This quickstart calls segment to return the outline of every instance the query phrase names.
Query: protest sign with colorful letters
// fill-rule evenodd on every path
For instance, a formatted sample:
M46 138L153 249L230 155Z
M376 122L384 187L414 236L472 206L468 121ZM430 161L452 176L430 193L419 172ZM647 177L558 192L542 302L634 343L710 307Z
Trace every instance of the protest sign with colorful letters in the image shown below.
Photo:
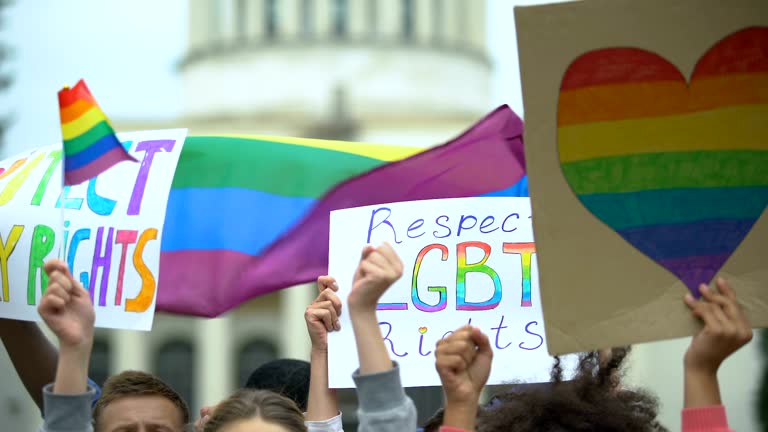
M539 294L529 198L482 197L415 201L362 207L331 212L329 274L337 279L340 297L344 303L352 287L354 273L365 245L379 246L386 241L393 246L405 266L403 276L381 298L377 312L381 332L391 358L399 363L404 386L433 386L442 385L434 367L436 342L468 322L489 336L495 359L488 384L497 384L515 381L535 382L548 380L552 360L547 353ZM351 374L359 365L349 314L341 311L341 331L331 333L329 343L330 385L337 388L352 387Z
M89 291L96 310L96 326L101 327L149 330L153 321L160 263L160 250L167 200L179 157L187 134L185 129L119 134L120 141L139 163L124 162L77 186L62 187L61 145L39 148L0 162L0 317L24 320L38 320L37 305L48 283L42 264L53 258L61 258L67 262L72 273Z

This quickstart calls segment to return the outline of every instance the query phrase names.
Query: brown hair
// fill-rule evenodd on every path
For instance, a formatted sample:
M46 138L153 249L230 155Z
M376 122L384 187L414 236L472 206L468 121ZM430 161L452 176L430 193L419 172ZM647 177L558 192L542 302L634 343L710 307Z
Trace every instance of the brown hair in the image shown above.
M210 418L205 424L203 432L215 432L231 422L255 418L260 418L266 422L279 424L292 432L307 432L303 415L296 405L294 401L270 391L244 389L238 391L217 406Z
M137 371L126 371L116 375L112 376L106 381L102 390L102 394L94 408L93 416L97 430L101 413L111 403L124 397L141 396L157 396L162 397L170 401L178 408L181 415L182 424L185 425L189 422L190 415L188 406L178 393L173 390L170 386L156 376L148 373Z
M613 349L610 357L601 366L600 357L596 351L581 356L575 377L570 381L565 381L561 361L557 356L552 372L552 379L550 385L538 385L524 386L520 390L497 396L489 406L479 412L477 430L481 432L507 431L514 425L514 430L522 432L535 431L561 431L644 432L667 431L656 419L658 407L657 400L649 394L640 390L620 389L621 367L629 351L629 347Z

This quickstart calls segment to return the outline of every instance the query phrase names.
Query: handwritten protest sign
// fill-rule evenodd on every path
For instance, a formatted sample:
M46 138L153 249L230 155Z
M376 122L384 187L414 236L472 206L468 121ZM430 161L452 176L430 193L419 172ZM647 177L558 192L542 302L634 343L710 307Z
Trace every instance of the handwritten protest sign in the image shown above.
M526 157L540 258L542 295L550 352L555 354L685 336L696 333L700 327L681 299L688 291L697 296L699 283L711 283L717 274L729 279L754 326L768 326L768 241L768 121L768 4L763 0L646 0L592 0L515 8L526 119Z
M529 382L547 381L552 362L546 351L543 321L538 290L538 277L528 198L461 198L394 203L335 211L331 213L329 263L329 274L338 279L340 299L345 303L363 247L367 244L378 245L386 241L394 247L404 264L404 276L386 292L377 308L380 328L391 357L401 365L403 383L407 386L441 385L434 367L434 351L436 342L460 326L470 323L489 335L495 354L489 385L518 380ZM329 341L330 385L337 388L352 387L351 374L359 365L349 315L343 312L340 319L342 331L332 333Z
M89 290L96 309L96 325L102 327L150 330L153 320L159 270L160 249L167 200L178 159L186 137L186 130L166 130L119 134L122 143L140 163L120 163L82 185L62 188L61 145L36 149L0 163L0 272L2 288L0 292L0 317L38 321L37 305L47 284L47 278L41 267L48 260L63 256L75 277ZM62 226L62 205L64 209L64 221Z

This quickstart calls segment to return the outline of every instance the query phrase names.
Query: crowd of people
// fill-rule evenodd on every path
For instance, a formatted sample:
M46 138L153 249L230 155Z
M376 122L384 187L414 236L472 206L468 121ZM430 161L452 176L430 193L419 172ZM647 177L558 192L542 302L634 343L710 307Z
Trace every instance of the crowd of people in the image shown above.
M304 314L312 345L310 362L281 359L256 369L242 390L193 416L183 398L159 378L143 371L125 371L109 378L101 389L88 379L88 366L93 343L95 315L88 291L72 276L64 262L52 259L44 267L50 281L38 308L41 318L59 340L58 353L35 324L0 319L0 336L26 389L43 412L43 432L95 431L100 432L338 432L343 428L336 393L328 385L327 335L340 329L339 316L346 312L351 319L360 366L353 376L358 396L359 431L405 432L418 430L416 408L402 387L398 363L392 361L382 338L375 310L380 296L402 275L403 265L391 245L365 246L345 305L339 300L337 283L330 275L318 278L318 296ZM656 421L658 402L649 392L625 387L621 380L622 366L630 351L628 346L580 354L576 375L566 376L556 356L550 384L521 386L479 404L491 368L493 352L487 336L469 324L458 329L437 343L435 365L444 389L444 406L422 427L425 432L504 431L654 431L667 430ZM717 279L717 290L701 285L702 299L686 295L683 301L703 324L684 355L684 406L682 410L682 431L729 431L726 414L720 398L717 371L724 360L752 339L752 329L727 281Z

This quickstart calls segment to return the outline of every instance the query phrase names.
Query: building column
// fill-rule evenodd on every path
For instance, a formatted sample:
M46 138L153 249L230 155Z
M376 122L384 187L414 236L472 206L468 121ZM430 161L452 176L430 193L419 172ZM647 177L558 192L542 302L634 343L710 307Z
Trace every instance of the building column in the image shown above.
M199 407L217 403L232 394L234 390L233 382L235 367L232 357L232 342L231 319L229 314L219 318L211 319L200 319L195 321L195 344L196 356L195 360L196 396Z
M487 6L485 1L481 2L473 2L468 5L469 23L469 27L467 30L467 38L471 46L476 49L480 50L484 52L486 45L487 32L486 22Z
M223 1L215 2L220 12L219 35L217 42L229 43L235 39L235 0L224 0Z
M380 0L377 2L378 10L378 32L381 40L390 41L398 41L402 40L402 1L398 0L390 0L388 1Z
M433 41L433 30L434 26L433 23L434 17L432 9L433 5L431 1L417 0L414 3L415 12L414 10L416 40L421 44L427 44Z
M304 313L308 305L314 300L316 291L315 284L306 284L284 289L280 292L280 322L282 331L281 338L280 354L282 358L288 358L309 360L309 355L311 348L311 343L308 336L306 326L304 319Z
M265 24L264 5L264 0L250 0L246 9L248 26L246 26L247 30L247 36L249 40L256 40L260 41L263 37Z
M460 22L461 21L458 16L459 10L459 0L444 0L443 5L444 22L443 23L443 39L446 45L450 46L457 45L459 40L460 40L465 29L459 28Z
M352 0L348 2L348 25L349 35L351 40L361 40L365 38L370 34L369 21L369 14L370 0Z
M113 330L110 336L110 348L112 352L110 356L110 368L113 375L128 370L151 371L148 348L149 333L145 332L129 330Z
M295 40L299 38L301 30L301 15L300 10L301 4L300 0L281 0L278 5L279 11L278 13L281 27L280 38L284 40Z
M331 25L332 27L331 16L331 0L315 0L314 5L314 33L318 39L324 39L330 36L332 32Z
M204 48L208 41L209 32L208 3L204 0L191 0L189 4L189 20L188 37L189 51L194 51L201 48Z

